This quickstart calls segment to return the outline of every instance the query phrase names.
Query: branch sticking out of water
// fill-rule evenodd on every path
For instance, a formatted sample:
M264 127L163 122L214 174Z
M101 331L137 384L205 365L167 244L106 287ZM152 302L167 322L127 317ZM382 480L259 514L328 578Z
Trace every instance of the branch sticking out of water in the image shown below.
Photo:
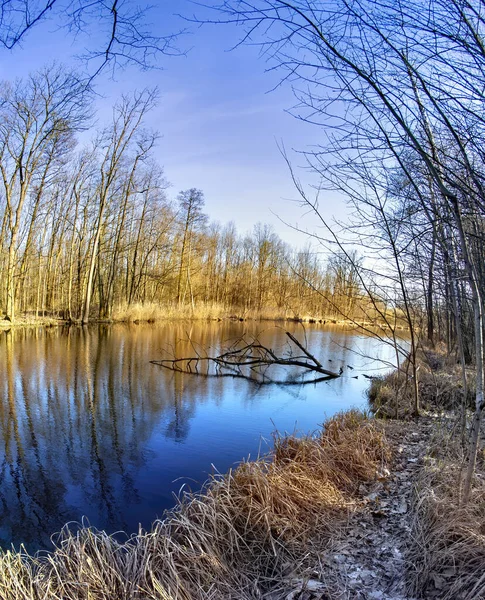
M323 368L322 364L290 332L285 332L289 339L304 355L295 354L295 349L290 345L289 351L281 357L271 349L263 345L257 339L249 343L242 338L224 352L216 356L203 355L194 350L196 356L166 359L151 362L164 368L177 372L200 375L207 377L236 377L245 379L258 384L265 384L276 383L285 385L314 383L340 377L340 374ZM275 367L284 367L291 371L285 379L280 379L272 377L271 370ZM315 373L320 375L311 379L304 378L309 373Z

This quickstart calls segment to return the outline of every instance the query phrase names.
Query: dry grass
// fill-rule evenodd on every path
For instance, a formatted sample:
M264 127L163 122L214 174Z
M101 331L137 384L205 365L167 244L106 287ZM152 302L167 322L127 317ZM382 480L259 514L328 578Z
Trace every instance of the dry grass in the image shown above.
M464 395L463 390L461 366L457 363L455 358L448 356L442 351L426 351L419 354L419 391L421 408L432 411L440 411L459 410L462 404ZM403 373L399 374L395 371L385 377L373 379L368 392L369 399L374 413L379 417L396 416L396 400L398 404L399 417L405 417L413 412L414 396L413 398L412 380ZM467 408L473 408L475 401L475 371L470 367L467 371L467 395L466 402Z
M283 321L289 319L294 319L298 316L291 310L286 310L283 308L269 306L265 306L258 310L254 309L246 310L235 307L232 309L231 314L249 320L254 320Z
M120 305L114 308L112 315L112 320L126 322L172 320L182 319L207 320L227 318L231 315L222 305L214 303L197 303L194 308L190 305L183 305L179 306L175 304L162 305L157 303L137 303L129 305Z
M358 411L351 410L334 417L325 424L318 439L319 443L315 443L314 438L298 438L286 436L275 440L275 460L276 464L287 462L294 467L300 464L310 467L315 476L322 480L327 480L339 489L352 493L359 487L360 483L371 480L375 475L376 467L390 460L390 451L382 431L376 425L374 421L367 418L365 414Z
M395 416L396 412L396 401L400 402L400 389L401 385L395 372L385 376L373 378L367 392L370 405L374 413L380 417Z
M0 319L0 330L10 329L13 327L19 328L24 327L49 327L58 326L64 322L54 318L48 317L37 317L33 315L20 315L16 317L14 322L8 321L9 320Z
M119 305L113 311L112 316L113 320L126 322L141 321L155 321L171 319L213 320L230 318L248 320L272 320L276 321L297 318L293 312L274 307L264 307L260 310L246 310L240 307L227 307L222 304L217 303L197 302L193 308L191 304L180 305L176 304L140 303L129 305ZM311 317L305 317L308 321Z
M483 459L479 463L473 495L467 507L459 506L460 481L463 458L459 442L450 433L442 432L437 435L428 459L416 483L416 488L411 536L413 541L408 553L408 579L410 596L421 598L438 598L442 600L477 600L485 598L485 484Z
M360 482L374 479L382 463L389 459L389 447L378 426L359 413L353 411L330 419L319 434L300 438L285 436L276 438L274 453L265 459L244 463L227 475L212 479L202 494L184 498L165 520L155 522L150 532L141 532L122 543L102 532L84 528L76 532L65 529L53 553L35 557L7 552L0 555L0 598L5 600L136 599L188 600L209 599L262 599L267 594L283 594L294 578L308 576L337 528L343 523L354 503L353 493Z
M152 321L185 319L198 320L214 320L229 319L263 321L296 321L308 323L333 324L348 326L354 324L350 321L342 320L337 321L334 317L317 316L308 314L298 314L292 310L279 307L267 306L258 309L247 309L236 306L228 307L219 303L196 302L193 308L191 304L177 305L179 304L137 303L129 305L124 304L116 306L112 313L112 320L126 322L142 321Z

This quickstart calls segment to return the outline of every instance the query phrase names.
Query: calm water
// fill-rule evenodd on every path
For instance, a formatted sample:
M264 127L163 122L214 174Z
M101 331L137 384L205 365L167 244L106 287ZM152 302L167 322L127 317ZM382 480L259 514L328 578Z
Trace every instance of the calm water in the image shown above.
M320 327L306 330L308 348L332 370L350 364L355 370L345 369L343 377L316 385L287 387L276 385L259 387L237 378L209 379L169 372L148 362L169 355L173 348L178 357L193 353L188 337L201 346L216 351L245 333L251 335L261 331L262 340L274 349L285 343L284 329L268 325L239 323L214 323L210 324L124 325L0 332L0 546L25 543L30 550L49 546L50 536L69 521L79 521L85 516L91 525L111 531L135 532L139 523L146 527L174 503L173 494L182 489L197 489L213 469L223 472L245 457L268 449L272 431L313 431L327 416L351 406L364 407L368 381L362 375L384 367L368 357L392 358L390 349L370 338L339 330ZM302 326L295 325L289 329L303 339Z

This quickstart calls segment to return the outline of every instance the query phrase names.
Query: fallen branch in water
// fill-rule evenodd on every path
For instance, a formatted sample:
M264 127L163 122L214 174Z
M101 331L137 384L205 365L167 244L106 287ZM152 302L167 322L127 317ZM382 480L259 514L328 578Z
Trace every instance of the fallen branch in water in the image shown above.
M314 383L340 377L341 373L326 370L319 361L290 332L286 332L287 338L304 354L298 355L294 354L294 350L290 345L289 350L285 356L278 356L272 349L265 346L257 340L248 343L243 339L238 341L228 350L216 356L207 356L200 354L194 348L195 356L166 359L151 362L164 368L177 372L200 375L207 377L239 377L260 384L278 383L286 385ZM275 379L270 374L270 367L287 367L299 370L285 379ZM316 373L320 375L311 379L303 379L307 373Z

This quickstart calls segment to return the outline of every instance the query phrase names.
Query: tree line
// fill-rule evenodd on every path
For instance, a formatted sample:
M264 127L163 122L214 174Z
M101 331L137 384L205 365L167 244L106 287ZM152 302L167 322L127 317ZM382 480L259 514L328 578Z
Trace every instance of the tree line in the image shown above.
M336 308L357 315L360 295L355 266L341 254L326 262L310 249L296 250L276 235L268 225L259 224L247 235L239 235L233 222L222 226L204 214L204 192L195 188L186 189L173 202L167 197L168 182L154 156L157 134L145 126L146 117L157 101L156 92L148 90L123 97L113 109L111 122L95 134L93 141L79 147L76 138L88 129L92 115L90 88L73 72L52 66L30 76L26 80L4 85L0 96L0 278L3 283L0 298L5 317L13 321L18 313L58 316L87 323L91 318L110 319L119 307L155 303L165 306L188 306L193 313L200 304L217 304L240 315L271 309L281 316L320 315L340 315Z

